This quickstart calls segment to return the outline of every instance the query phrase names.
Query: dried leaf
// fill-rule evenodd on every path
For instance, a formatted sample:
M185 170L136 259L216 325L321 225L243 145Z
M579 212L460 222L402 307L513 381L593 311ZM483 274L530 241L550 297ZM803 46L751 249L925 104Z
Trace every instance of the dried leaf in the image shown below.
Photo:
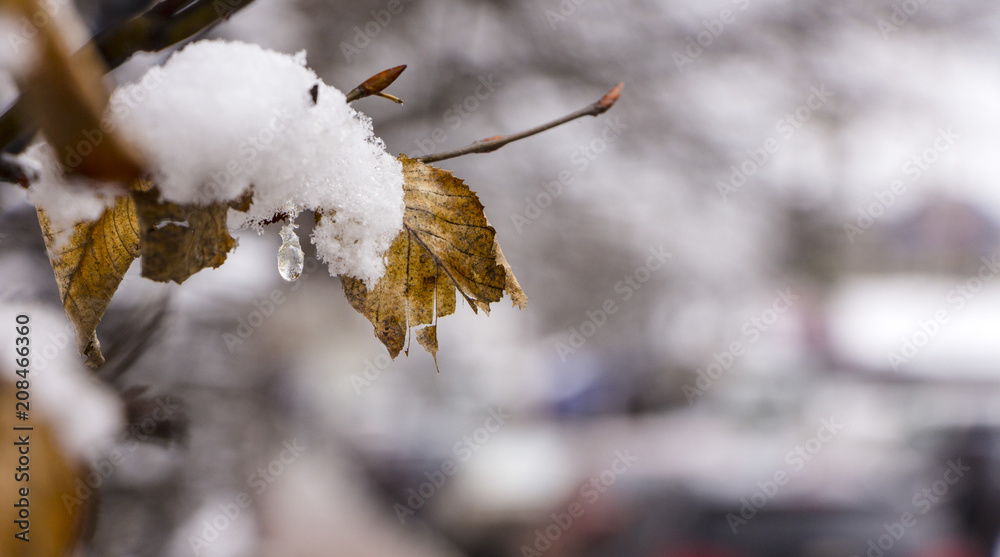
M68 25L82 26L69 6L63 6L52 18L48 24L39 27L35 39L39 57L32 68L19 78L22 96L32 116L40 125L48 141L57 153L59 161L67 172L96 179L129 183L143 175L141 157L102 120L110 95L102 80L106 69L93 45L89 43L73 54L61 30ZM16 0L11 2L26 19L49 11L41 0Z
M526 309L528 299L522 290L508 262L503 254L499 244L495 241L494 245L497 261L503 268L505 272L505 289L512 301L513 305L522 309Z
M418 342L425 350L431 354L434 359L435 367L440 371L437 364L436 355L438 351L437 330L437 325L430 325L422 328L417 331L416 336Z
M39 27L33 39L37 58L24 74L18 76L24 101L32 117L38 122L65 172L95 179L134 184L144 172L141 158L111 130L103 116L109 96L103 81L105 68L92 44L72 53L65 35L72 25L84 29L71 6L53 13L39 0L12 0L6 3L27 18L49 13L48 24ZM39 218L65 311L76 331L78 350L86 357L88 365L95 367L104 362L95 330L120 282L137 254L139 238L134 204L130 198L122 197L96 221L78 224L70 231L52 230L51 222L40 209ZM70 240L64 245L54 240L69 231ZM23 36L11 39L26 41Z
M516 305L523 308L527 301L495 240L495 230L489 224L483 212L484 207L465 183L448 172L400 155L403 164L405 209L403 229L388 250L387 271L371 291L360 280L342 277L346 297L353 307L373 323L376 335L394 359L404 347L407 329L436 323L436 319L455 312L455 291L460 292L474 310L482 309L488 313L490 303L497 302L506 290ZM418 342L434 355L437 347L436 328L426 327L418 331Z
M10 467L10 472L0 476L0 501L4 502L0 525L0 554L12 557L51 557L69 555L82 530L81 521L91 505L90 501L67 505L64 496L75 500L77 478L87 477L84 470L78 470L76 465L62 454L49 423L37 419L32 405L32 421L15 420L15 398L16 390L10 381L0 381L0 404L5 410L0 417L0 459ZM29 449L28 475L19 480L15 476L16 463L23 456L18 450L26 445L17 443L26 438ZM26 542L15 537L26 524L17 524L19 511L28 510L29 525ZM27 488L26 507L22 504L22 488ZM4 369L4 378L17 377L8 369ZM31 430L15 430L14 427L31 427Z
M38 209L38 217L65 311L76 331L78 350L86 357L88 366L95 367L104 362L96 332L96 327L129 267L139 252L139 228L134 205L130 197L123 196L95 222L85 222L74 226L68 241L61 243L57 242L63 231L53 229L43 210Z
M230 208L245 211L249 208L250 198L249 194L240 199L228 202L217 202L206 206L194 205L182 205L162 200L157 189L131 192L135 202L141 236L142 276L156 281L181 283L194 274L207 267L217 268L224 263L235 242L228 230L227 215Z

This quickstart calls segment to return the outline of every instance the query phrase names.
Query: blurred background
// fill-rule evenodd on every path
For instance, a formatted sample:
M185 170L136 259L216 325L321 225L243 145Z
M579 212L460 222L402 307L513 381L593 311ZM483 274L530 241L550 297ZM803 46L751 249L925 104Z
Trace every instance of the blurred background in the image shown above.
M143 424L166 401L175 406L140 442L101 484L81 555L126 556L348 555L750 557L776 556L961 557L1000 555L1000 280L1000 171L994 163L1000 117L1000 12L989 1L658 0L437 0L258 0L209 35L252 42L287 53L307 49L309 66L344 92L378 71L403 63L409 68L390 90L405 106L370 97L357 103L392 152L417 156L533 126L592 103L620 80L626 89L614 109L488 153L442 162L477 191L530 304L523 312L499 303L489 317L463 309L440 323L439 373L422 349L391 362L368 322L347 305L338 280L313 262L298 283L283 283L276 270L277 230L244 235L228 262L177 287L143 281L134 265L99 332L110 360L102 375L128 400L130 425ZM5 303L39 300L60 305L32 209L18 188L1 187L0 286ZM126 16L149 2L81 0L78 7L95 30ZM136 78L167 54L136 56L112 75L121 83Z

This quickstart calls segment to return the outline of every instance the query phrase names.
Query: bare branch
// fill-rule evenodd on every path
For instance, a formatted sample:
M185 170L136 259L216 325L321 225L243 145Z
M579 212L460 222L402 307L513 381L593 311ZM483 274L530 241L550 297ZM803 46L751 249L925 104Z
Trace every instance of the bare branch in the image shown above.
M92 41L111 68L115 68L135 53L141 51L158 51L196 36L212 28L252 2L254 0L194 0L186 3L173 0L164 0L142 14L97 34Z
M596 116L604 113L613 106L618 99L625 83L621 82L609 91L600 99L587 107L545 124L522 132L505 136L495 136L480 140L461 148L421 157L415 159L425 163L435 162L469 154L492 152L512 142L532 136L584 116Z
M37 180L37 172L24 166L12 155L7 153L0 153L0 181L19 185L24 188L28 188L33 180Z
M138 51L158 51L201 34L250 4L252 0L164 0L145 12L97 34L90 41L106 62L110 70L114 69ZM37 130L37 125L31 122L20 96L10 104L0 119L0 148L4 149L19 140L26 144Z

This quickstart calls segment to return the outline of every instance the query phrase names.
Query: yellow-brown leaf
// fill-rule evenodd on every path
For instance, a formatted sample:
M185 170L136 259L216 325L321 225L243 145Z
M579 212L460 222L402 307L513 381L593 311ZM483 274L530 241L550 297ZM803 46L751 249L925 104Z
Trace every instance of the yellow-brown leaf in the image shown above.
M57 242L63 231L53 229L43 210L38 209L39 220L65 312L75 328L78 350L86 357L88 366L95 367L104 362L96 334L96 328L129 267L139 252L139 229L134 205L130 197L123 196L96 221L80 223L73 228L68 241L61 243Z
M437 329L437 325L429 325L417 330L416 337L419 343L425 350L431 354L435 362L435 366L437 367L437 362L436 355L438 351Z
M77 466L62 454L49 424L43 421L22 422L14 420L14 387L9 381L0 381L0 401L6 411L0 417L0 458L11 467L10 473L0 476L0 501L4 502L0 516L0 554L12 557L54 557L69 555L82 530L81 521L89 502L66 506L64 495L75 501L76 478L83 476ZM20 455L16 443L18 436L29 436L29 474L26 481L14 481L14 466ZM28 488L28 517L30 522L27 543L13 536L23 529L17 522L21 508L13 505L21 499L21 488ZM14 426L32 426L32 431L14 431Z
M216 268L224 263L235 242L228 230L227 215L230 208L245 211L249 206L249 195L233 202L218 202L206 206L190 205L181 205L159 199L159 191L154 188L147 191L133 191L141 236L142 276L157 281L182 283L192 275L206 267Z
M504 256L498 242L495 242L495 250L497 262L503 267L505 275L505 289L512 301L513 305L524 310L527 306L527 297L522 290L518 282L513 273L513 270Z
M0 457L10 468L10 472L0 476L0 501L4 502L0 523L0 554L12 557L56 557L69 555L82 530L81 521L91 502L76 499L76 480L85 476L74 462L62 454L50 424L35 418L38 414L32 406L32 418L31 422L15 421L14 414L16 389L10 381L0 381L0 404L6 411L0 414ZM14 468L20 457L19 448L15 443L19 436L27 436L29 445L29 472L25 481L16 481ZM27 510L30 523L26 542L14 537L23 530L17 522L21 508ZM16 507L15 503L21 501L21 488L28 488L28 507ZM31 431L14 431L14 426L32 426ZM13 377L13 371L4 368L4 377ZM64 496L75 504L67 505Z
M525 307L527 299L521 290L495 239L495 230L489 225L478 197L465 183L448 172L400 155L403 164L405 209L403 229L388 250L386 273L371 291L361 281L348 277L342 277L346 297L353 307L373 323L376 336L386 347L393 358L403 349L408 328L436 324L436 319L455 312L455 291L460 292L474 310L489 311L489 304L500 300L506 290L516 306ZM436 327L424 327L417 332L418 342L434 355L437 350Z

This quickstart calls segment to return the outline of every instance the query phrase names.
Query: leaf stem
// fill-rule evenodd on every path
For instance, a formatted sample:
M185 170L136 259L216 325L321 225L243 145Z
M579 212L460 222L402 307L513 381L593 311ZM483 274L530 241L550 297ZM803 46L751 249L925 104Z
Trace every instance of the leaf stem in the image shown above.
M601 99L582 109L542 125L517 133L505 136L494 136L474 142L464 147L416 158L416 160L426 163L435 162L474 153L486 153L494 151L512 142L535 135L584 116L597 116L604 113L613 106L618 99L625 83L621 82L605 94Z

